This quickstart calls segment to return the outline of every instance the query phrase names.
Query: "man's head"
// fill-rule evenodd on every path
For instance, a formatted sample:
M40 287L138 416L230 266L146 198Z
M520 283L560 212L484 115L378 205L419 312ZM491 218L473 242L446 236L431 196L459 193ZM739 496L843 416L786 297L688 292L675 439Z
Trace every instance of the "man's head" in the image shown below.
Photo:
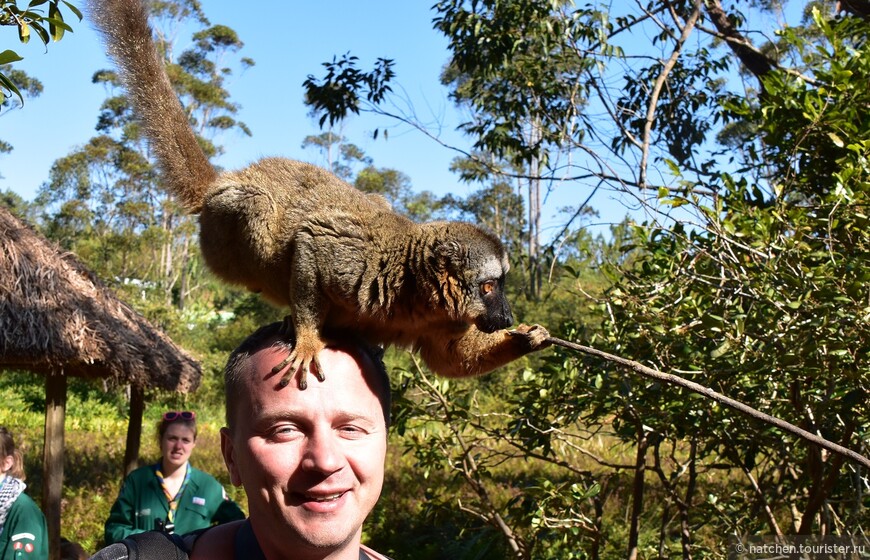
M292 333L288 334L282 329L287 329L292 324L288 322L276 322L262 327L249 336L231 353L224 371L225 391L225 413L227 427L232 428L238 395L252 375L250 359L257 352L268 347L284 348L289 352L293 345ZM350 333L343 332L334 334L327 339L327 347L344 351L356 357L358 362L364 365L363 370L367 383L372 389L380 400L388 428L391 420L390 416L391 398L389 379L383 360L383 348L372 346Z
M259 330L245 341L231 356L225 372L227 399L227 427L221 431L222 450L233 484L245 486L252 527L267 556L287 554L289 548L303 557L304 552L327 551L358 547L362 523L376 503L382 487L389 411L389 383L379 352L349 337L337 337L318 355L326 381L311 383L302 391L294 383L282 388L280 374L273 374L270 369L288 355L286 336L280 332L281 324L275 323Z

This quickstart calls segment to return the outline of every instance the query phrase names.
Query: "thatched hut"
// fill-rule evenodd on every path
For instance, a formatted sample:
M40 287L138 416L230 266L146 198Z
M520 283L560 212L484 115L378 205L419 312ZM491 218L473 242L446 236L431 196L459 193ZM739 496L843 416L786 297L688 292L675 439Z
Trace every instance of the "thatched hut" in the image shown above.
M186 393L196 389L202 376L199 364L128 305L116 298L102 282L70 253L49 242L4 208L0 206L0 369L28 370L46 376L46 402L43 509L47 519L52 557L58 557L60 533L60 504L63 476L64 421L68 376L108 379L118 384L130 384L132 397L124 468L132 468L138 456L145 388L158 388Z

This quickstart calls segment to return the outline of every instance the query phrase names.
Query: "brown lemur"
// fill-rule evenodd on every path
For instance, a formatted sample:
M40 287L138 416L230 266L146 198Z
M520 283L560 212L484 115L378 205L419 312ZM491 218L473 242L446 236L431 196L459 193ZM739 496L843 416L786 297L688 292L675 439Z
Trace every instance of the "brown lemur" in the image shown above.
M324 328L353 330L374 344L395 344L416 349L430 369L441 376L460 377L482 374L547 345L548 332L544 327L520 325L513 333L505 330L514 321L504 293L504 279L509 267L506 251L498 238L469 223L443 221L417 224L393 211L384 199L364 194L322 168L290 159L266 158L237 171L218 172L202 152L187 115L173 89L153 40L143 0L89 0L90 13L104 36L108 51L118 66L134 110L160 166L166 186L190 213L199 213L201 250L208 266L219 278L260 293L272 302L289 308L296 339L292 354L272 371L277 374L289 366L281 381L285 385L298 371L298 385L305 388L309 371L324 379L316 354L325 346L321 336Z

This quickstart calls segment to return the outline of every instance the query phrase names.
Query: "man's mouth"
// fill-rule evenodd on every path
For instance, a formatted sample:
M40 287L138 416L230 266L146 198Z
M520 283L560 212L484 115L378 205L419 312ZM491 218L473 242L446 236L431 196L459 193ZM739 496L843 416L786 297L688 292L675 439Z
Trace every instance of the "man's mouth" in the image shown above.
M336 501L343 496L345 492L337 492L337 493L326 495L318 495L306 494L305 496L307 500L321 503L328 502Z

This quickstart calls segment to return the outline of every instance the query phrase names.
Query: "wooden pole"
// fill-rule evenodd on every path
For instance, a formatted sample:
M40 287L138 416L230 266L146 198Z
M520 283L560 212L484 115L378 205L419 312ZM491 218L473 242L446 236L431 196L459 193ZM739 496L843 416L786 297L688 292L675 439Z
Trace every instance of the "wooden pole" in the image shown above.
M125 448L124 465L124 474L127 475L138 467L138 461L141 442L142 426L144 407L144 389L138 385L131 385L130 410Z
M64 437L64 427L67 385L67 378L62 371L50 372L46 377L46 403L44 441L43 512L46 518L50 560L60 560L61 519L61 503L63 483Z

